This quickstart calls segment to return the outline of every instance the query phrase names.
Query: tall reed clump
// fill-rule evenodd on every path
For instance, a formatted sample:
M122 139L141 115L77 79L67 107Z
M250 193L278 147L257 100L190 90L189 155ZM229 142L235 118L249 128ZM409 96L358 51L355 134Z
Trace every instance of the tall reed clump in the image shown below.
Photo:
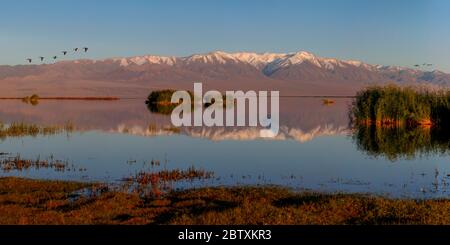
M370 124L395 126L404 125L412 126L423 125L447 125L450 121L450 90L433 91L423 88L405 87L401 87L393 85L383 87L379 86L370 87L358 93L352 107L351 113L352 121L359 124Z

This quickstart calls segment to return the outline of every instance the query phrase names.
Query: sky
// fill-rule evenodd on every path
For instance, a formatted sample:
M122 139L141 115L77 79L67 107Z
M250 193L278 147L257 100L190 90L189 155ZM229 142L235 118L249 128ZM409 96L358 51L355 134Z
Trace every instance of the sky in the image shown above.
M26 58L49 57L55 55L60 55L60 51L85 46L91 48L87 54L70 56L70 59L81 58L100 59L104 58L152 54L163 55L185 56L196 53L205 53L218 50L229 52L247 51L258 52L294 52L304 50L323 57L358 60L373 64L406 66L412 68L414 64L433 63L435 69L450 72L450 1L446 0L295 0L276 1L262 0L189 0L167 0L163 1L151 0L131 0L127 1L111 0L2 0L0 6L0 64L24 64Z

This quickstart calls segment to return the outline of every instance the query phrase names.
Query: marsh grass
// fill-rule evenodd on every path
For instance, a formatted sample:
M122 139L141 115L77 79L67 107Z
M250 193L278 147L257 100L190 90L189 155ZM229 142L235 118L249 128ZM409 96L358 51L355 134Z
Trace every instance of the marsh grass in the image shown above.
M19 171L19 172L28 170L32 169L36 170L45 169L51 169L57 172L77 171L81 172L87 170L84 168L76 168L74 164L70 164L68 160L62 160L54 159L52 155L51 157L46 159L42 159L38 156L35 160L25 159L20 156L20 154L13 157L9 156L1 158L0 161L0 170L6 173L13 171Z
M72 132L75 128L71 122L67 122L66 124L62 125L44 126L40 126L36 124L29 124L22 122L14 122L8 125L6 125L0 122L0 138L4 139L8 137L18 137L31 136L35 137L39 135L53 135L63 133L65 132L68 133Z
M440 126L449 125L450 121L450 90L432 91L424 88L406 87L401 87L393 85L383 87L377 86L368 88L358 93L351 109L351 118L354 123L365 124L407 126L428 125L438 125Z
M154 169L160 166L160 161L153 160L150 162L151 170L143 170L139 172L133 176L123 179L128 182L127 186L131 187L134 192L138 193L143 196L154 196L158 197L165 193L172 190L175 183L182 181L186 181L205 180L210 179L214 177L214 172L208 171L201 169L197 169L193 166L192 166L185 170L181 169L173 169L169 170L165 169L160 170Z
M358 149L363 151L372 156L384 156L391 160L395 160L399 158L406 158L410 159L420 155L443 153L450 151L450 130L448 125L450 125L450 91L446 90L442 90L432 91L424 88L412 87L400 87L392 85L384 87L375 86L359 92L354 102L350 111L351 122L354 130L353 138L356 142Z
M360 225L397 224L450 224L450 200L404 200L353 194L330 194L306 192L294 192L287 189L275 187L224 187L196 189L181 191L173 191L159 197L142 197L137 194L114 191L106 189L97 195L82 197L72 200L73 193L84 188L92 188L98 184L52 181L42 181L14 178L0 178L0 224L184 224L200 224L207 225L228 224L237 225L284 224L319 224L323 225L340 224Z

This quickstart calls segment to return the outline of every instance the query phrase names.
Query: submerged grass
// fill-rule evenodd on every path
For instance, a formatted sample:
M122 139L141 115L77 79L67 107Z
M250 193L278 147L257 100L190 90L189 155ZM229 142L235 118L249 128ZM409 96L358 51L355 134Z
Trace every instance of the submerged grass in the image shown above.
M136 194L113 191L106 191L98 195L83 197L71 201L70 197L74 191L84 188L94 188L96 184L86 184L70 182L42 181L14 178L0 178L0 224L7 224L450 224L450 200L404 200L348 194L325 194L304 192L300 193L277 187L261 187L207 188L192 190L170 192L158 198L143 197Z
M6 173L13 171L26 171L32 169L36 170L45 169L51 169L57 172L61 172L72 171L74 172L78 170L80 172L87 170L84 168L75 168L75 164L71 164L66 160L62 160L54 159L52 155L49 159L40 159L40 157L34 160L26 159L22 158L19 153L15 156L9 156L5 157L0 156L0 170Z
M33 136L44 135L53 135L65 132L71 132L74 130L74 126L72 123L68 122L64 125L40 126L36 124L29 124L22 122L14 122L8 125L6 125L0 122L0 138L15 137Z
M137 174L133 179L137 182L141 184L148 184L154 182L153 180L160 180L166 182L175 181L173 182L185 180L206 179L212 178L214 176L213 172L209 172L204 170L200 170L196 169L192 166L186 170L177 169L169 170L164 170L152 172L142 171Z
M192 166L185 170L181 169L162 169L157 170L160 166L160 161L156 160L152 160L149 164L152 170L142 170L134 175L123 179L124 182L123 189L132 191L146 197L159 197L164 194L173 190L174 183L186 181L206 180L214 177L214 172L206 171L202 169L197 169L193 166Z

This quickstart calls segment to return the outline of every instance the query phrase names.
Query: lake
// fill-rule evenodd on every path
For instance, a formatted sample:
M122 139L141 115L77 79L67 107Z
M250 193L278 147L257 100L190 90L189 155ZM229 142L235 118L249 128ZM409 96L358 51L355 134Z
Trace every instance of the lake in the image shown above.
M30 178L87 181L99 181L114 184L140 171L155 168L150 165L152 160L161 162L160 169L186 169L192 166L196 168L214 172L214 178L205 180L185 181L174 183L174 188L190 188L207 186L260 185L278 185L300 190L309 190L325 192L348 192L367 193L393 197L436 198L449 198L450 169L449 138L447 134L427 129L418 132L369 129L351 129L348 114L352 99L338 98L333 105L324 105L321 98L280 98L280 133L275 139L260 138L258 128L240 127L227 128L219 127L196 127L174 128L171 124L169 115L150 111L142 99L127 99L116 101L42 101L37 105L24 104L19 101L0 101L0 121L6 125L16 122L32 123L45 126L72 123L76 130L49 135L16 137L3 137L0 142L0 151L3 158L19 155L25 159L58 159L68 162L73 168L63 171L42 168L38 169L0 171L0 176L18 176Z

